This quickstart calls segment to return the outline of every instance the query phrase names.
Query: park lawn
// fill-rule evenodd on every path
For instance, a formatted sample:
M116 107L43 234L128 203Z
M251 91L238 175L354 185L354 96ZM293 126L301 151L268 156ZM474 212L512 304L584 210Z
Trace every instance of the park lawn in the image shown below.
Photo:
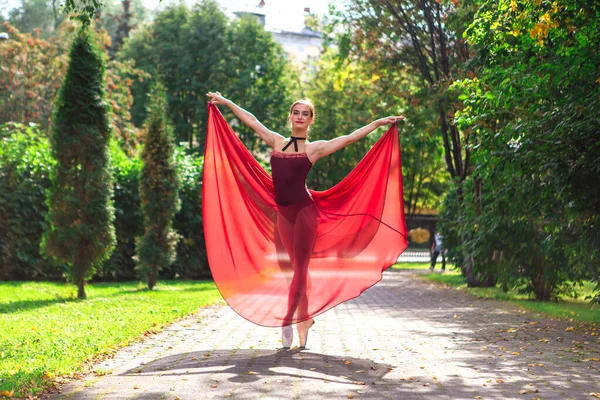
M408 270L425 270L429 269L430 265L427 261L426 263L420 262L405 262L401 263L394 264L391 268L393 269ZM441 267L441 262L437 262L435 267L435 271L439 271ZM451 270L454 268L454 264L446 264L446 270Z
M199 307L221 302L221 296L212 281L160 281L155 290L149 291L144 284L136 282L90 284L86 286L87 300L76 300L76 287L67 284L43 282L0 282L0 397L23 397L40 392L50 386L55 377L74 374L82 370L86 362L110 353L149 332L157 332L167 324L195 312Z
M577 289L579 297L575 299L568 297L562 297L559 302L537 301L532 300L529 295L518 293L517 290L510 290L504 293L499 287L489 288L467 288L465 281L460 272L455 270L451 270L445 274L433 273L424 275L424 277L432 281L449 285L461 290L466 290L474 296L482 298L488 298L509 301L519 304L525 308L536 312L540 312L554 318L561 318L581 322L600 324L600 305L590 305L589 300L585 300L586 297L593 295L594 284L590 282L585 282L583 287Z

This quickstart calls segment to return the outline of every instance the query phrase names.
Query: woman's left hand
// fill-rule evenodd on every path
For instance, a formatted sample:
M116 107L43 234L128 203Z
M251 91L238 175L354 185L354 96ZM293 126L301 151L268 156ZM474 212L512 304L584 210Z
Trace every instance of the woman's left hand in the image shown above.
M402 115L398 115L400 116L390 116L382 118L378 120L377 121L380 127L381 126L382 126L395 123L399 120L403 120L406 118Z

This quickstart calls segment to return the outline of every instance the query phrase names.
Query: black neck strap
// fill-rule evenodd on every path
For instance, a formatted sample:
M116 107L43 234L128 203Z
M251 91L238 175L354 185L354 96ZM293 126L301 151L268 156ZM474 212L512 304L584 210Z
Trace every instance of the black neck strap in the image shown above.
M286 148L290 146L293 142L294 146L295 152L298 152L298 148L297 141L300 140L306 140L306 138L290 136L290 140L287 145L283 147L282 152L286 150Z

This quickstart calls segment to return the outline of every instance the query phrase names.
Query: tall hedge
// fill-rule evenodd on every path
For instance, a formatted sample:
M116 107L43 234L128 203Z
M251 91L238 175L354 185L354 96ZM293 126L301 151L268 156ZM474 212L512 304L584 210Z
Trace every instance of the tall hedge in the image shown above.
M109 121L104 80L105 70L105 60L89 28L81 27L77 34L70 49L70 62L64 82L61 88L53 120L51 142L53 156L57 162L51 173L51 186L47 193L48 214L47 219L49 226L42 239L42 249L48 256L70 265L71 280L78 286L78 298L85 298L85 282L93 273L94 269L110 256L115 246L114 213L112 202L112 186L108 145L111 133Z
M162 268L171 264L175 259L175 251L178 235L173 229L173 219L180 206L180 201L178 196L179 180L174 156L173 129L167 115L167 99L165 88L157 77L151 92L147 119L144 125L142 156L143 165L140 177L140 196L144 225L144 233L136 243L136 251L138 264L136 268L142 278L146 280L149 289L153 289L157 282L159 273Z

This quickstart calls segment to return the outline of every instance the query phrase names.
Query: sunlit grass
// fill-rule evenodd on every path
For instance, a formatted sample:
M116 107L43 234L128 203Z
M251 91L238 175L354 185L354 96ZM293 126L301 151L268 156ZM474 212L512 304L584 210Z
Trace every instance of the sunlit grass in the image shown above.
M13 396L18 397L38 393L46 387L55 376L71 374L80 370L86 360L109 353L148 332L160 330L162 326L196 311L198 307L219 302L221 298L213 282L189 281L160 281L155 290L149 291L144 284L135 282L90 284L86 288L88 299L81 301L76 299L76 289L71 285L43 282L18 282L0 283L0 393L14 391Z
M449 271L444 274L434 273L422 275L424 278L452 286L460 290L466 290L473 295L482 298L490 298L494 299L514 302L530 310L544 313L551 317L570 319L577 321L595 323L600 323L600 306L596 305L590 305L586 297L593 295L594 284L587 282L582 287L577 290L579 297L575 299L568 297L563 297L557 302L546 302L534 301L529 295L520 293L516 290L510 290L504 293L499 287L489 288L467 288L465 280L459 271Z
M392 269L411 270L427 270L430 266L430 262L403 262L395 264L391 267ZM446 264L446 271L450 271L454 268L454 264ZM435 271L440 271L441 267L441 262L437 262L435 266Z

